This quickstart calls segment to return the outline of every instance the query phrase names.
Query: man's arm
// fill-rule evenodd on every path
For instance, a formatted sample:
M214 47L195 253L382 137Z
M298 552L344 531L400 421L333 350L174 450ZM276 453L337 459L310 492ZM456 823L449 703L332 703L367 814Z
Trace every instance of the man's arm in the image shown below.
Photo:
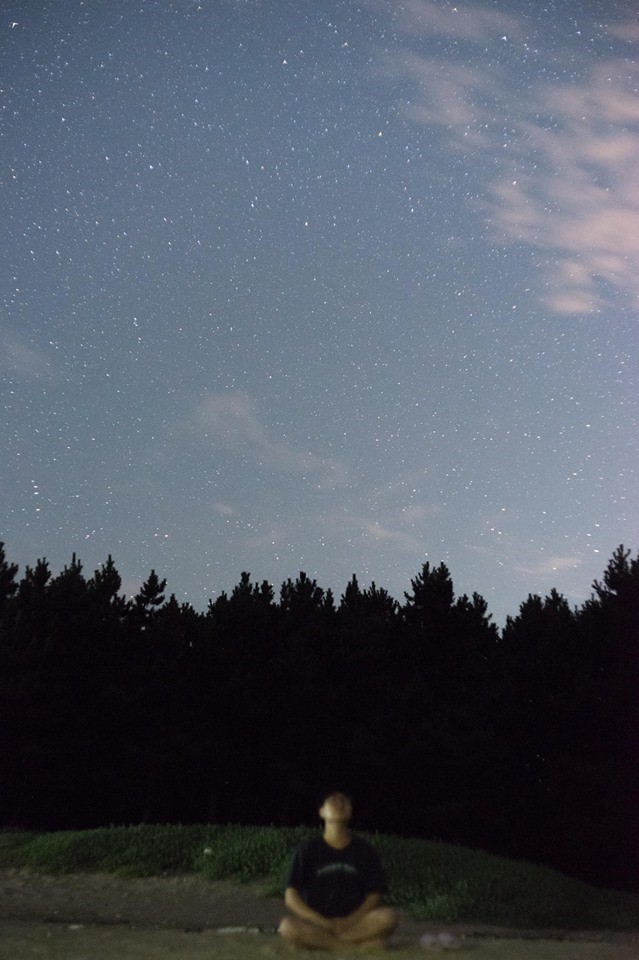
M382 898L381 894L377 893L369 893L358 908L350 914L344 917L334 918L331 922L331 929L337 934L357 923L366 914L380 905Z
M297 916L312 923L321 928L327 930L332 929L332 920L320 914L309 906L294 887L287 887L285 891L284 900L285 904L290 911Z
M285 892L284 901L289 910L297 916L312 923L321 928L337 934L358 922L360 918L378 906L382 900L381 893L370 893L358 908L347 916L330 918L324 916L311 908L304 900L296 889L292 887L288 887Z

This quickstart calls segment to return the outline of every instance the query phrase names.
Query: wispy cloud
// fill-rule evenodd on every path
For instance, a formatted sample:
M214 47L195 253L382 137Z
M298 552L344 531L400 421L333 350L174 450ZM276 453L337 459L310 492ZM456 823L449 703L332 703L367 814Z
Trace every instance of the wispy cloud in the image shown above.
M398 545L402 548L411 551L419 551L424 549L424 540L413 533L408 532L398 527L392 528L382 525L379 521L359 520L358 522L363 532L373 541L382 541L391 542Z
M510 575L522 580L533 591L550 589L548 578L552 578L555 574L569 570L576 570L584 564L585 558L581 553L558 554L539 546L530 543L528 536L522 533L520 526L520 518L515 514L509 515L510 510L491 515L487 514L481 520L484 534L488 528L493 536L493 542L489 544L472 543L468 545L468 550L490 564L497 564L508 570ZM513 556L521 559L514 561L504 559Z
M505 34L518 37L522 32L522 24L520 19L500 11L491 10L479 4L462 2L458 5L451 3L444 6L437 0L404 0L399 9L398 22L399 28L411 33L418 31L426 31L432 34L479 43L501 38Z
M639 40L639 22L637 18L613 25L609 25L608 29L611 35L619 39L630 43Z
M290 544L299 536L299 525L296 521L285 523L276 521L272 519L264 518L260 523L258 532L249 536L245 542L248 549L258 549L270 546L277 548ZM310 516L308 525L313 526L317 523L316 518Z
M442 6L426 0L408 0L396 18L410 48L398 50L386 64L393 73L408 76L413 82L413 95L405 110L413 121L446 129L450 149L466 154L475 149L479 161L485 150L498 159L497 175L485 180L484 200L478 204L492 233L505 242L525 243L540 252L547 266L541 268L540 285L542 300L557 313L578 315L604 307L611 289L639 300L639 134L638 64L621 57L581 67L581 76L568 83L545 81L542 59L525 101L510 88L508 67L499 56L485 57L485 43L518 44L528 54L524 39L535 31L525 19L472 4ZM483 44L474 61L471 46L467 62L422 55L418 41L440 36ZM610 35L627 40L637 24L621 24L609 28ZM541 59L544 51L533 51Z
M237 515L237 510L232 505L222 501L217 501L213 503L213 509L218 515L228 517Z
M54 372L54 365L49 354L43 350L34 348L25 344L23 340L16 335L7 333L0 338L0 368L8 376L16 377L23 380L34 380L52 376Z
M639 183L635 174L639 160L639 102L633 89L626 89L628 73L634 76L633 88L639 81L639 67L626 67L625 76L618 75L618 64L613 61L596 67L582 84L570 88L554 87L539 93L537 103L542 112L555 116L556 127L551 129L529 122L520 123L520 137L534 149L541 162L539 171L508 182L504 177L491 184L493 224L516 242L523 240L547 252L554 261L547 274L548 292L545 300L559 313L581 313L600 308L606 301L605 284L639 299Z
M583 562L581 558L575 555L563 556L554 556L540 555L524 563L515 565L514 569L517 573L527 577L544 577L550 574L570 569L577 569Z
M217 394L211 394L202 399L195 409L192 427L196 434L239 454L247 455L265 468L278 472L295 474L313 481L318 486L328 488L343 486L347 481L347 467L341 460L322 456L308 449L303 450L287 440L284 434L267 425L258 413L256 402L244 391L234 391Z
M484 104L480 103L480 94L492 99L494 95L494 76L489 70L478 67L456 64L422 56L407 54L396 60L402 72L407 72L418 85L418 94L405 108L406 116L420 124L441 126L449 130L455 142L462 133L464 149L468 149L469 145L488 146L483 121L489 112Z
M362 510L353 509L349 506L343 506L338 510L333 510L324 517L322 523L331 536L344 535L350 542L361 540L370 549L375 545L382 550L384 545L397 547L401 550L421 557L426 555L430 536L429 520L440 513L439 508L424 506L414 506L404 510L400 508L379 507L377 516L364 516ZM365 490L361 490L358 500L364 504L369 500ZM370 512L374 511L371 503Z

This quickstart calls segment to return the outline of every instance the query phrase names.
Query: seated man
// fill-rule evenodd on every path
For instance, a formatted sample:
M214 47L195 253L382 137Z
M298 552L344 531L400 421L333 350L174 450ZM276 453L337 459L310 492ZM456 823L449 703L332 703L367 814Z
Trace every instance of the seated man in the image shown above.
M324 821L324 834L300 846L294 856L288 876L285 894L285 904L293 915L282 920L278 931L288 943L296 947L336 950L349 946L383 947L399 921L396 912L390 908L381 906L382 895L386 892L386 883L379 856L365 840L351 834L349 824L352 814L351 800L341 792L334 792L326 796L319 810L319 815Z

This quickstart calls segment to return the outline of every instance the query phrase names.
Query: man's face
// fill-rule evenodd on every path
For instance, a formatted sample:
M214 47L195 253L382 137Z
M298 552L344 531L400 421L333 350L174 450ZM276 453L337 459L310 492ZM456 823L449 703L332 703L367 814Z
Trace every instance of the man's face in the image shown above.
M325 800L319 811L319 815L323 820L328 821L349 822L352 816L352 804L350 799L344 794L337 792L328 796Z

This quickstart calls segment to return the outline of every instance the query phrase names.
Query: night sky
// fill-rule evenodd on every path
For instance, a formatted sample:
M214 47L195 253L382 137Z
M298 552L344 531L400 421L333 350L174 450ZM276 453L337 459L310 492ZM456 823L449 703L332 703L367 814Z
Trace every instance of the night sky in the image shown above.
M89 576L111 553L130 597L154 567L178 598L199 608L238 582L243 569L275 586L303 570L339 598L353 572L364 588L373 580L400 601L424 562L448 564L457 594L480 592L500 626L531 592L561 591L575 605L585 601L618 544L639 545L639 66L636 4L593 0L449 0L26 0L3 4L0 13L0 364L2 372L1 540L20 569L45 555L57 573L76 551Z

